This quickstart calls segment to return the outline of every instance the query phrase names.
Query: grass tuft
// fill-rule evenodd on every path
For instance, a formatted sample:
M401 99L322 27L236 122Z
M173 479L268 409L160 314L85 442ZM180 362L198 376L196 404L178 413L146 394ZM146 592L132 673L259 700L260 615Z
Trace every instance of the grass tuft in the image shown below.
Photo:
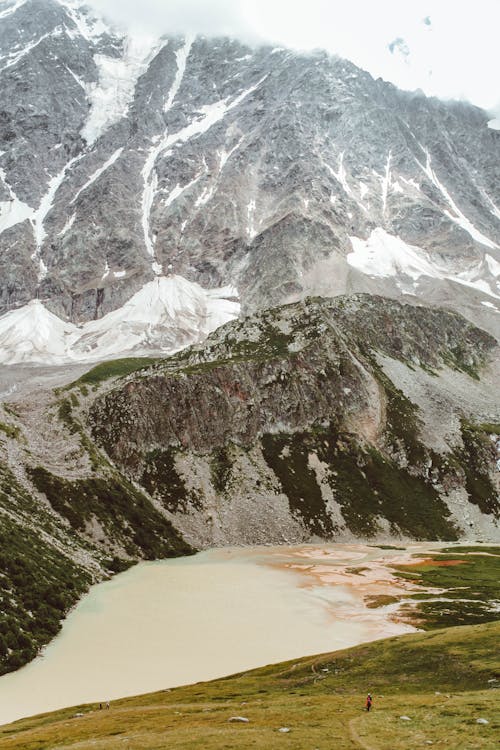
M160 358L144 357L138 357L134 358L123 358L100 363L65 388L68 390L74 387L93 386L97 385L106 380L116 377L122 377L162 361Z

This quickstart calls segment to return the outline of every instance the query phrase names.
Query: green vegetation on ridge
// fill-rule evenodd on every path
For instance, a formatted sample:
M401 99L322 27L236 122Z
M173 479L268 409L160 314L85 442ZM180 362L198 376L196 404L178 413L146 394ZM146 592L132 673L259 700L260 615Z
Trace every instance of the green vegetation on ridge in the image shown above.
M106 361L95 366L75 381L65 388L65 390L75 387L80 387L89 385L93 386L115 377L122 377L137 371L148 367L162 360L157 357L136 357L134 358L124 358Z
M329 428L317 427L308 432L270 434L264 435L262 440L264 457L279 479L293 511L300 514L313 533L324 535L332 532L330 517L321 493L316 474L309 465L309 458L313 453L328 470L323 481L328 483L341 507L348 528L359 536L373 536L379 529L377 518L386 518L395 534L401 532L417 539L430 539L457 540L457 531L449 518L449 510L430 483L400 467L392 460L370 446L362 447L352 435L341 433L332 426Z
M62 618L87 589L91 581L90 576L71 561L68 557L46 543L36 532L20 526L2 515L0 524L0 674L16 669L35 657L40 647L48 643L60 631Z
M10 471L0 464L0 590L0 674L16 669L32 659L41 647L50 641L59 631L62 618L87 589L91 582L89 574L48 541L57 531L53 520L45 519L31 497L18 483ZM25 518L25 523L15 521L17 514ZM42 533L46 530L47 537Z
M18 427L6 423L0 422L0 432L2 432L9 438L13 439L17 439L20 435L20 431Z
M182 478L177 471L175 465L175 457L177 450L173 448L165 450L155 450L148 453L145 460L145 466L140 479L140 483L150 495L157 498L167 510L175 512L181 509L186 509L188 498L196 507L197 499L193 492L189 492Z
M487 469L489 463L493 463L496 459L496 450L489 436L491 434L500 434L495 428L500 426L488 424L484 425L472 423L464 418L461 423L461 429L463 448L455 450L455 455L464 469L466 480L466 488L470 501L478 506L483 513L490 513L500 518L500 504L497 491Z
M169 522L161 516L148 499L129 482L121 477L92 477L71 481L54 475L42 467L28 468L28 474L39 491L44 493L52 506L59 514L68 520L73 529L83 531L92 519L98 521L105 531L108 538L122 543L128 555L134 557L139 556L152 559L182 554L189 554L192 550L181 538Z

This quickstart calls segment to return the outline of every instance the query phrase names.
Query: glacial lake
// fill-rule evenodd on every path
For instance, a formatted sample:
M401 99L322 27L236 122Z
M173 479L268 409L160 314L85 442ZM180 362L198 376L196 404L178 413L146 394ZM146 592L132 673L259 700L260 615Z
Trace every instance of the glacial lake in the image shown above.
M369 610L363 601L366 595L404 593L404 583L395 581L387 565L436 546L428 543L407 546L406 550L384 550L359 544L313 545L214 550L179 559L142 563L104 583L94 586L66 618L61 632L36 660L16 672L0 677L0 725L30 715L81 703L98 702L210 679L283 660L344 648L355 644L413 630L409 625L391 619L396 605Z

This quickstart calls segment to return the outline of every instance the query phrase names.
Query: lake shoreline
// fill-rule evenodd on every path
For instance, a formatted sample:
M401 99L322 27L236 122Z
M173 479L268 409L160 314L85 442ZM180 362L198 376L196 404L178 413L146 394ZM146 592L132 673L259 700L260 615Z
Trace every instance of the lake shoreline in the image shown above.
M141 563L92 588L64 620L62 630L33 662L0 678L0 723L69 705L101 701L223 677L244 670L415 631L412 626L394 619L397 605L369 608L365 602L366 595L405 595L410 584L395 577L389 570L390 564L413 560L412 554L425 555L442 547L443 543L406 543L403 549L395 550L361 544L316 544L274 547L224 548L161 561Z

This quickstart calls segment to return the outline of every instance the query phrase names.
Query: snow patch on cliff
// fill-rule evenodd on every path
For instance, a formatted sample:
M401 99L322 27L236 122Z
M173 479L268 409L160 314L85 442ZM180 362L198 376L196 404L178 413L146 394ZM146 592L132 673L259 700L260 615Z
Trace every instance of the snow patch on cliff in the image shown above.
M25 4L26 0L18 0L12 3L5 9L0 12L0 20L9 16L16 12L21 6Z
M167 112L172 106L175 98L178 92L183 79L189 54L195 37L189 34L184 41L184 45L176 51L176 57L177 69L175 77L164 106L164 112Z
M97 83L89 84L88 87L91 109L88 119L81 132L82 136L90 146L111 126L127 115L130 104L133 99L136 85L139 78L147 69L152 60L167 42L149 37L130 37L125 40L122 57L116 58L98 54L93 57L99 70L99 79Z
M83 327L81 336L73 347L73 353L79 359L99 359L116 356L129 351L146 351L157 350L169 353L203 339L216 328L239 315L239 304L220 296L213 297L199 285L176 275L164 277L159 277L148 283L121 308L110 313L99 320L89 322Z
M222 120L228 112L235 108L261 85L268 76L267 73L254 85L244 90L228 104L228 98L200 107L197 117L192 120L190 124L175 133L170 134L167 128L163 135L155 138L154 143L149 152L142 171L144 186L142 200L142 224L147 252L151 257L155 258L155 252L150 223L151 210L158 190L158 178L155 166L159 156L168 156L172 147L179 142L183 143L207 131L214 125ZM176 77L169 98L172 103L175 96L172 91L177 89L183 79ZM160 273L159 264L154 260L153 267L156 273ZM187 59L190 42L188 40L185 45L185 55ZM180 68L180 74L184 75L184 68Z
M51 36L57 36L60 32L57 28L54 31L48 32L40 37L35 41L27 45L19 51L12 53L8 56L8 62L0 68L0 73L7 69L14 66L47 38Z
M83 154L73 158L62 168L60 172L50 179L47 190L41 201L38 209L32 215L31 222L32 220L36 249L32 255L32 259L39 262L39 270L38 278L41 282L47 273L47 268L41 256L42 246L47 235L44 225L45 220L47 216L52 209L56 193L66 177L66 173L70 170L74 163L78 162L83 156Z
M70 361L69 348L70 342L78 333L78 328L71 323L65 322L49 311L45 307L40 301L34 300L19 309L7 313L0 318L0 362L5 365L10 364L36 363L55 364Z
M4 170L0 168L0 181L3 183L9 194L9 201L0 201L0 234L11 227L33 217L34 211L31 207L19 199L6 180L6 175Z
M453 200L450 194L443 184L439 180L431 165L431 157L428 151L423 149L426 154L426 164L425 166L416 160L417 163L429 179L442 195L450 207L451 211L445 210L444 212L447 217L463 229L477 242L491 248L498 248L498 245L479 231L474 225L462 212Z
M424 275L440 278L435 267L430 261L426 253L419 248L408 245L398 237L388 234L383 228L376 228L366 241L356 237L350 237L353 250L346 258L350 266L368 275L379 277L387 277L405 274L415 280Z
M108 168L114 164L116 160L120 157L123 151L123 147L119 147L112 155L104 164L93 173L87 181L77 192L73 198L70 202L70 205L75 203L79 196L93 184Z
M378 226L366 240L350 236L353 251L346 256L348 264L359 271L373 277L410 277L415 284L422 275L439 280L448 280L475 289L484 294L500 299L497 277L500 272L500 264L487 253L481 261L462 273L451 273L449 269L433 261L429 254L417 246L408 245L399 237L391 235Z
M80 2L71 2L71 0L59 0L59 4L63 6L68 16L75 26L79 34L88 42L93 42L97 40L105 33L109 33L109 29L101 19L90 15L88 8L82 7Z

